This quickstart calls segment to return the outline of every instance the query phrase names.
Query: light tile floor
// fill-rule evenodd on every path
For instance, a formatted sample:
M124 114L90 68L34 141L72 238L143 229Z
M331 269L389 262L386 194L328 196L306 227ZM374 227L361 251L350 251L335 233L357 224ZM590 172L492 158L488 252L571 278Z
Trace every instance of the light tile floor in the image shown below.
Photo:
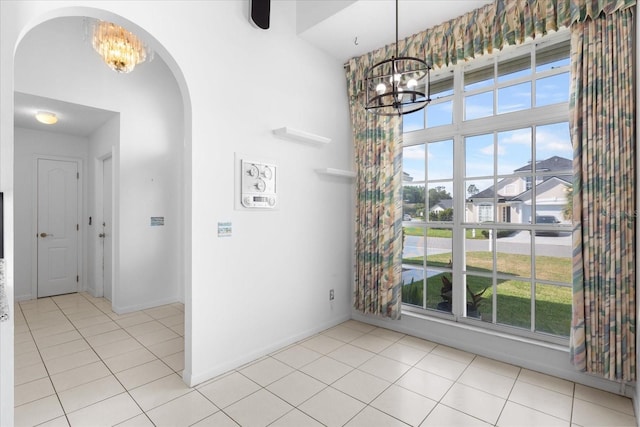
M181 380L184 356L184 314L182 304L173 304L120 316L112 312L108 301L85 294L74 294L17 303L15 315L15 421L17 427L37 425L56 426L275 426L354 426L373 427L396 426L636 426L632 400L395 332L354 321L348 321L194 388L187 387Z

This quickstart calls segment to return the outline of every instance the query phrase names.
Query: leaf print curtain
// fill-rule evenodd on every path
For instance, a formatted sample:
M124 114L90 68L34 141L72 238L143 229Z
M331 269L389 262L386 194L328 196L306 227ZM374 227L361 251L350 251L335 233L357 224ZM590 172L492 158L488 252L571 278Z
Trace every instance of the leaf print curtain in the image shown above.
M351 107L351 114L354 125L355 160L356 166L356 196L355 243L356 255L355 278L355 308L361 312L396 319L400 318L401 298L402 215L402 190L401 133L399 117L380 117L368 114L360 104L353 101Z
M392 57L395 51L395 45L387 46L350 60L347 66L347 83L351 112L357 177L356 181L355 308L361 312L377 314L396 319L400 317L401 291L401 253L402 249L401 226L401 118L388 118L368 117L364 107L363 95L364 75L373 64ZM573 28L574 33L582 23L629 8L636 4L636 0L495 0L494 2L399 41L399 55L423 58L435 68L451 65L490 53L507 45L516 45L565 28ZM635 351L630 343L614 341L610 345L626 345L625 351ZM587 264L592 261L590 252L584 259ZM577 338L579 328L577 324L572 328ZM636 323L630 312L629 325Z
M633 76L634 38L632 9L625 9L572 25L571 52L572 76L570 125L574 152L574 185L573 208L574 228L573 270L574 283L573 314L571 332L571 359L578 369L603 376L612 380L634 381L636 376L635 335L635 192L635 93Z

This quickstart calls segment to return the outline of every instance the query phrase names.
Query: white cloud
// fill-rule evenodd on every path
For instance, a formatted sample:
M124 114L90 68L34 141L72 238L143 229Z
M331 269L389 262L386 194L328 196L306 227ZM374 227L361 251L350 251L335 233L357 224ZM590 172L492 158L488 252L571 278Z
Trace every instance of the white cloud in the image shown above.
M417 146L413 146L404 148L403 153L403 158L408 159L420 159L424 160L425 156L425 150L424 145L419 145Z
M529 146L530 148L531 142L531 128L526 128L513 131L500 133L498 138L500 144L513 144Z
M536 150L538 159L542 156L546 158L555 155L571 156L573 151L571 142L569 138L569 133L567 128L560 129L558 125L553 125L549 127L538 127L536 136L537 140Z
M488 156L493 156L494 152L494 149L493 144L491 144L484 147L479 150L479 153L481 153Z

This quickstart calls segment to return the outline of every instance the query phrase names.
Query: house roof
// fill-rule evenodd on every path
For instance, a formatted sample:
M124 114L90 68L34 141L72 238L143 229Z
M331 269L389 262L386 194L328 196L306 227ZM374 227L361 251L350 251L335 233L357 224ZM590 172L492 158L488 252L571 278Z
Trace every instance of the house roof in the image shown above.
M493 199L494 195L495 195L494 188L493 186L490 187L484 190L469 197L469 200L478 199ZM500 199L502 196L498 195Z
M430 210L432 210L437 207L439 206L440 207L443 209L449 209L453 208L453 199L441 199L440 201L433 206L432 206Z
M560 176L556 177L549 177L539 184L537 184L538 189L542 191L544 188L548 188L550 184L557 185L563 185L567 187L571 187L571 183L567 180L561 178ZM525 201L531 199L532 194L532 190L530 189L510 199L516 201Z
M557 156L554 156L547 159L536 162L536 172L549 171L572 170L572 160ZM522 167L515 170L514 172L527 172L532 170L532 166L530 162L528 165Z
M536 172L568 171L572 169L572 161L562 157L554 156L547 159L536 162ZM541 183L537 184L538 186L552 180L557 180L566 185L571 185L572 176L565 173L552 176L546 176ZM493 199L495 194L494 185L484 190L469 197L468 201L474 201L474 199ZM498 193L497 195L498 201L520 201L527 198L526 195L532 191L528 189L522 193L515 196L506 197ZM502 188L517 178L509 177L502 180L498 183ZM515 170L514 172L526 172L532 170L531 163Z

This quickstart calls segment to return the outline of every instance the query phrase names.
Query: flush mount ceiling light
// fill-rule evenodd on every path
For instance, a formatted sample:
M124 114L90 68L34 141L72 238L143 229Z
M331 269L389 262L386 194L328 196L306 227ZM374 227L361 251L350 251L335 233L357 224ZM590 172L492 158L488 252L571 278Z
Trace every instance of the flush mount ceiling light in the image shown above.
M372 66L365 75L366 110L375 114L383 116L403 115L423 109L430 101L430 89L429 74L430 66L422 59L411 57L400 57L398 53L398 0L396 0L396 30L395 55L390 59L382 61Z
M58 122L58 119L55 113L43 111L38 111L35 116L36 120L41 123L45 124L50 125L54 124Z
M144 62L147 58L151 59L151 52L147 47L137 36L123 28L113 23L102 21L97 21L93 23L92 39L92 45L94 49L103 59L108 66L115 71L121 73L128 73L132 71L136 65Z

